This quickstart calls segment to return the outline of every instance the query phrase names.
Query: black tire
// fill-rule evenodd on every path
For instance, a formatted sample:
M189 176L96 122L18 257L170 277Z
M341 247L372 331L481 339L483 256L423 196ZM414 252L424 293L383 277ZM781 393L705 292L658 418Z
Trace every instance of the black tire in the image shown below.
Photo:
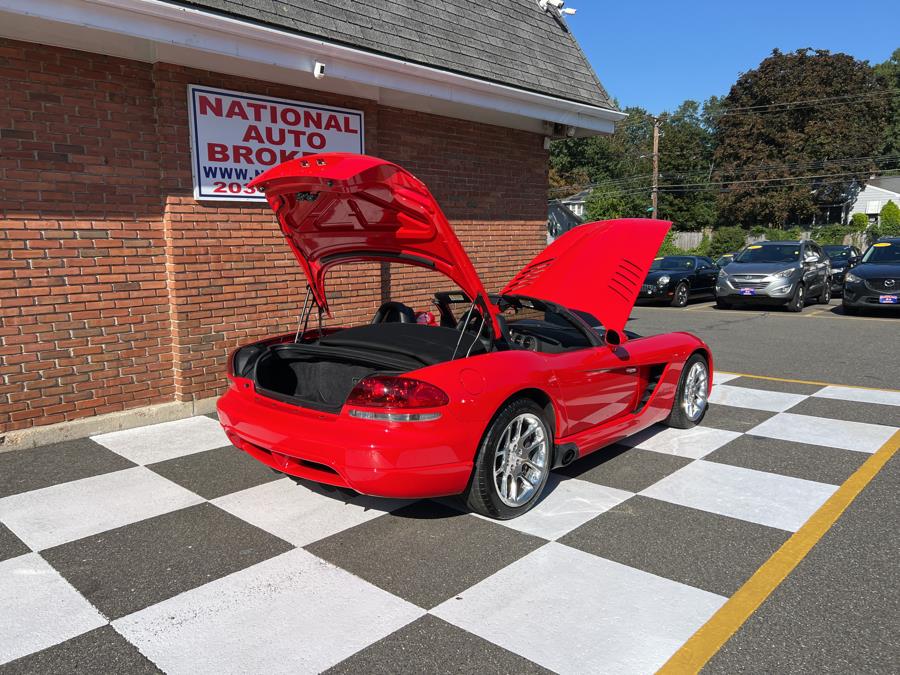
M672 409L665 422L670 427L682 429L688 429L700 423L705 416L708 409L709 377L709 368L706 359L700 354L694 354L686 362L680 377ZM704 385L706 389L702 408L697 416L691 417L683 405L688 378L693 368L696 363L701 363L706 374L706 379Z
M723 298L716 297L716 307L719 309L732 309L732 304L722 299Z
M805 295L805 288L802 283L797 285L793 296L786 306L788 311L797 313L802 312L805 305L806 296Z
M553 430L546 418L545 410L532 399L515 399L506 404L497 412L483 437L477 453L469 485L463 496L467 506L474 512L487 517L502 520L514 518L528 511L538 502L545 487L553 460ZM514 506L504 502L495 479L495 463L499 460L498 449L505 432L520 416L531 416L538 421L546 442L545 447L544 468L528 499L520 505Z
M673 307L682 307L686 306L688 302L689 292L688 286L686 282L682 281L676 287L670 305Z
M824 287L821 293L818 297L817 300L819 304L829 304L831 297L831 280L827 279L824 285Z

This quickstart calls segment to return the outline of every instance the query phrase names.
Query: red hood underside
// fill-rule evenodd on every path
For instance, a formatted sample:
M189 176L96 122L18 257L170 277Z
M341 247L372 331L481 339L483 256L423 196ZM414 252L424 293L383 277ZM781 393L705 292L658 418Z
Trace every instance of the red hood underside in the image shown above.
M323 309L328 310L324 276L331 266L349 262L380 261L410 264L434 269L448 277L472 298L486 295L475 269L433 196L422 182L397 165L369 156L340 153L328 153L292 160L272 168L254 179L249 185L264 189L268 201L278 217L283 232L305 272L317 301Z

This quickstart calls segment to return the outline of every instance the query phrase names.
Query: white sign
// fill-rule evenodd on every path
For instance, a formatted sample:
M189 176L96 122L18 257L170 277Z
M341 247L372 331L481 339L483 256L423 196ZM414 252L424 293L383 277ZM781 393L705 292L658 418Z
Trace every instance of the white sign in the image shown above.
M199 200L265 201L263 195L245 184L271 167L294 158L322 152L364 152L363 112L359 111L272 98L189 84L188 88L194 197Z

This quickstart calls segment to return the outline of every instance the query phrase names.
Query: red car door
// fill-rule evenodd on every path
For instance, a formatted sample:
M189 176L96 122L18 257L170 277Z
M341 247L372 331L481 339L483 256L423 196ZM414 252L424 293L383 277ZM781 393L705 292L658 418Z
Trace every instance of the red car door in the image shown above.
M559 435L571 435L631 412L636 405L639 381L639 368L621 357L625 352L621 349L614 351L608 347L602 346L571 351L548 356L555 374L560 400L565 410L566 428L558 430Z

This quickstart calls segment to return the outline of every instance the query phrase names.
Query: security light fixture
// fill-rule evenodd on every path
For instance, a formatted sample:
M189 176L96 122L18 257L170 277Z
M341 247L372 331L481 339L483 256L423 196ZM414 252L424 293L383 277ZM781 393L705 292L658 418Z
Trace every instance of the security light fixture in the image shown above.
M551 15L563 29L568 30L564 20L564 16L571 16L576 13L576 9L564 8L565 0L538 0L538 4L541 10Z

